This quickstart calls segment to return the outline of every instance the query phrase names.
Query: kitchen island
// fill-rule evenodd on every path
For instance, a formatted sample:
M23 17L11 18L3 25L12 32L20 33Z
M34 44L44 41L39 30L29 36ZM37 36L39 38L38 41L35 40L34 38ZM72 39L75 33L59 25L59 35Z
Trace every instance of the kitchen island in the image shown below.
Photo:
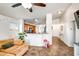
M52 42L52 35L51 34L43 33L26 33L25 40L29 45L34 46L44 46L44 40L46 39L49 43L51 46Z

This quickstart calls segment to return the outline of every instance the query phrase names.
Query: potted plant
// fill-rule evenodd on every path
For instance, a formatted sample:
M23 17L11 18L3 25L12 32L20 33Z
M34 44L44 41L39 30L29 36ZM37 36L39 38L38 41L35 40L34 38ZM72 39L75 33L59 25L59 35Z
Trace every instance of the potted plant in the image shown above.
M24 43L25 34L26 33L22 32L17 34L19 35L18 39L22 40Z

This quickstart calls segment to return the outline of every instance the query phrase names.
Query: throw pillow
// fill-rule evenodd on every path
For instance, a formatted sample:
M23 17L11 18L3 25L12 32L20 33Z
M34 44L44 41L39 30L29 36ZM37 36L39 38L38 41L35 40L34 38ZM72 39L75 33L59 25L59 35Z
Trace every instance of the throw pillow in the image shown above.
M3 45L2 44L2 49L6 49L11 47L15 44L11 43L7 43Z

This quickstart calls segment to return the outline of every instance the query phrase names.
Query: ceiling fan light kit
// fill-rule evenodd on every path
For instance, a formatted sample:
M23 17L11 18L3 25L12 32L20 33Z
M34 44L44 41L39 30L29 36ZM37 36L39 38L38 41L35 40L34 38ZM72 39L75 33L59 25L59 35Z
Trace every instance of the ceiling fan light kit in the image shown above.
M32 7L33 5L37 6L44 7L47 5L43 3L17 3L13 5L12 6L10 6L14 8L22 5L25 9L27 9L31 12L33 12Z
M29 9L33 6L32 5L31 3L22 3L22 5L26 10L26 8Z

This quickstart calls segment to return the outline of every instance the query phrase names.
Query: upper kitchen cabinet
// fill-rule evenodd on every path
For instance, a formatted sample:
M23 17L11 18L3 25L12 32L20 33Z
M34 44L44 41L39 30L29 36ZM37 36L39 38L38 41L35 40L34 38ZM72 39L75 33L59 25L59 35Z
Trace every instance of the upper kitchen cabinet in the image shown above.
M24 32L29 33L36 33L36 26L35 25L31 25L31 24L24 23Z

